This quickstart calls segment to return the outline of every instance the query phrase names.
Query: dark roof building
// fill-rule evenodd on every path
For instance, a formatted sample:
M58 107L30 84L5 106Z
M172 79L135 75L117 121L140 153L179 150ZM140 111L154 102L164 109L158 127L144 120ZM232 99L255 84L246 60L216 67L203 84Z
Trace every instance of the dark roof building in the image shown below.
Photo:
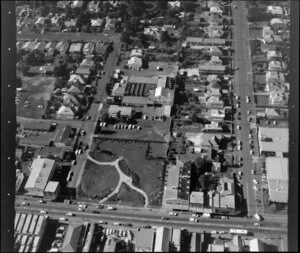
M83 226L80 224L70 224L67 231L62 247L62 252L79 252L79 240L82 232Z

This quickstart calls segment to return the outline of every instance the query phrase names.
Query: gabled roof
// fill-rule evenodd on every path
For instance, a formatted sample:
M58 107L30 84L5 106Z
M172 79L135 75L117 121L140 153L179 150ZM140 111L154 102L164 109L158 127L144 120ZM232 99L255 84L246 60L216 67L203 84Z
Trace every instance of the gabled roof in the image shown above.
M57 115L64 114L69 114L70 116L74 115L74 109L71 107L69 107L62 105L57 112Z
M63 244L62 249L63 252L78 252L77 250L81 232L83 228L81 224L70 224L67 231Z
M80 89L77 87L73 85L68 89L68 93L81 93Z
M73 74L71 75L70 76L70 77L68 81L71 82L77 83L78 82L81 84L85 84L85 82L80 75Z

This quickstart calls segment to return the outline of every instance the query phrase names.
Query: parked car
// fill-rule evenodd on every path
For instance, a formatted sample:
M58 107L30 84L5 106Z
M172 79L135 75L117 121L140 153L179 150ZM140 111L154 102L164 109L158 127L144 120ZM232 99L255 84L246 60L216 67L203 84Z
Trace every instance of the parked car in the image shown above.
M190 218L189 221L192 222L198 222L198 219L196 218Z
M91 213L98 214L100 214L100 212L95 210Z
M177 216L179 214L175 212L169 212L169 215L173 216Z
M261 223L254 223L254 226L261 226Z
M161 220L168 220L170 218L166 217L161 217Z

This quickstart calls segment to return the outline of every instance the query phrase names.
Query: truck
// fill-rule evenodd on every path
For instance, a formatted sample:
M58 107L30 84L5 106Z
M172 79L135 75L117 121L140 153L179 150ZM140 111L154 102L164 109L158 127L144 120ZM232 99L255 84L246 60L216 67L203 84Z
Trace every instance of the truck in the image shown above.
M211 214L209 213L203 213L202 217L205 218L211 218Z
M262 219L262 217L260 215L256 213L254 216L256 220L257 219L259 221L263 220Z

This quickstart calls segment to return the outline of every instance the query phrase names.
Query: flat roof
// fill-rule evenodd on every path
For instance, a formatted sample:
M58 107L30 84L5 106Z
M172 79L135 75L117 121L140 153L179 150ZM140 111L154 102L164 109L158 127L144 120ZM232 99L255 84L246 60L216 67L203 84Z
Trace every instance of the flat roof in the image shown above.
M209 70L214 71L225 71L226 66L222 65L213 65L207 64L205 65L198 65L199 72L200 71L211 71Z
M187 37L186 40L187 43L194 43L211 44L225 44L225 39L206 38L196 37Z
M289 140L289 130L288 128L284 128L264 127L259 127L259 132L258 130L259 138L260 151L283 152L288 152Z
M134 76L130 76L128 82L129 84L129 82L134 83L138 83L153 84L157 84L158 80L154 78L150 77L146 77Z
M49 179L55 164L55 160L50 159L46 159L36 158L32 163L31 168L31 172L29 177L25 186L25 189L35 188L37 189L44 190Z
M171 230L168 228L163 227L159 227L158 229L157 227L156 236L155 247L154 251L157 252L168 252L169 250L169 243L171 239Z
M154 234L153 230L146 229L142 229L142 230L135 233L135 240L136 238L135 247L137 249L142 249L148 251L153 251L153 246Z
M124 96L122 100L123 105L124 104L128 104L143 105L154 104L154 101L153 101L146 97L129 96Z
M36 122L22 122L21 125L24 129L30 130L34 130L49 131L52 123L48 122L42 122L42 121L37 124Z
M59 186L59 182L57 181L49 181L45 189L43 190L46 192L55 192Z
M288 199L288 184L289 180L288 165L288 158L267 157L266 160L266 166L267 174L269 189L270 200L277 202L283 202L287 203Z

